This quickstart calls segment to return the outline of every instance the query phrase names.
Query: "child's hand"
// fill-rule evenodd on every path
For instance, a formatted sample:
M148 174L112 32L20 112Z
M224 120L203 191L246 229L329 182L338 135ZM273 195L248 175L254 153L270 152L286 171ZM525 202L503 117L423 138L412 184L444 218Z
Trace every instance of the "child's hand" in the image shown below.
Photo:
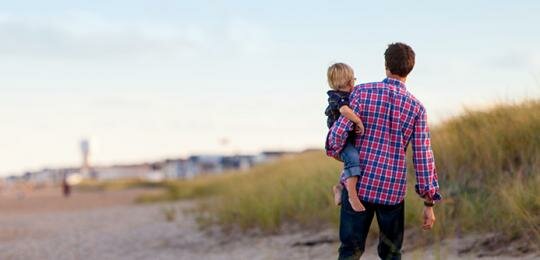
M365 130L363 124L361 123L357 123L359 124L355 124L355 133L359 135L363 135Z

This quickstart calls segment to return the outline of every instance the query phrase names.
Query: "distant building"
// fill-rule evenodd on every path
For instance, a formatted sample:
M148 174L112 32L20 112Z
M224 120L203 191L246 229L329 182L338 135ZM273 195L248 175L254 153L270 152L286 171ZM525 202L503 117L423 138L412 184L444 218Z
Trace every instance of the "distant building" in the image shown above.
M190 179L196 176L198 172L198 167L192 161L185 159L175 159L171 160L166 160L162 169L164 174L165 178L172 179Z
M164 162L163 171L166 178L172 179L176 178L183 179L190 179L200 174L215 174L230 170L246 170L255 164L255 156L247 155L226 156L216 155L195 155L185 159L169 159Z
M96 178L95 172L92 169L90 164L91 146L90 141L87 139L83 139L80 143L80 147L82 159L82 162L80 172L83 176L87 177Z
M6 182L12 182L18 179L38 185L60 184L64 177L75 177L79 180L87 178L92 178L98 180L137 179L152 181L160 181L164 179L190 179L202 174L217 174L227 171L244 171L259 163L271 161L290 153L283 151L266 151L256 155L235 155L231 156L217 155L194 155L184 159L170 159L153 163L149 163L125 165L101 166L91 166L89 158L90 152L90 143L86 140L81 141L82 163L81 168L45 169L34 172L27 172L20 177L6 178Z
M291 153L292 152L282 151L263 151L255 157L255 162L257 163L261 163L271 161L273 161L283 156Z
M141 164L137 165L119 165L103 167L96 167L93 169L96 179L101 181L105 180L128 179L144 179L149 178L150 174L155 174L155 170L152 166L152 164Z
M238 155L234 156L231 156L223 157L221 162L225 170L246 170L252 167L255 163L255 156L247 155Z
M78 170L74 168L68 168L50 169L46 168L39 171L30 172L26 172L18 179L32 184L36 186L41 186L52 185L61 183L65 175L66 176L74 173ZM10 178L11 180L15 180L15 178Z
M188 159L193 167L193 170L197 173L219 173L223 171L224 169L222 162L223 158L223 156L215 155L196 155L194 156L190 156Z

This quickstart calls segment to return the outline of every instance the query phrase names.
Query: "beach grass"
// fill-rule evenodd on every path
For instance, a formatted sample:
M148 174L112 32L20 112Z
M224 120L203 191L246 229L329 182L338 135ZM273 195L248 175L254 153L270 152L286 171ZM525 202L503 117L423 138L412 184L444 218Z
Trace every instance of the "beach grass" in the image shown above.
M496 233L515 238L527 238L537 244L540 240L540 101L526 101L518 104L500 104L490 109L479 111L467 110L462 114L432 127L432 142L444 201L436 207L437 223L433 231L426 235L420 231L422 208L422 201L414 192L414 171L409 161L408 191L406 201L406 227L417 231L429 240L480 232ZM192 180L167 182L163 184L168 190L163 194L143 196L139 201L146 202L168 200L206 198L200 201L201 222L218 224L225 229L255 229L269 233L279 232L284 226L290 224L305 228L324 228L330 226L337 226L339 210L333 203L331 188L338 180L341 163L325 156L323 151L311 151L283 158L277 161L255 167L246 172L235 172L219 175L199 177Z

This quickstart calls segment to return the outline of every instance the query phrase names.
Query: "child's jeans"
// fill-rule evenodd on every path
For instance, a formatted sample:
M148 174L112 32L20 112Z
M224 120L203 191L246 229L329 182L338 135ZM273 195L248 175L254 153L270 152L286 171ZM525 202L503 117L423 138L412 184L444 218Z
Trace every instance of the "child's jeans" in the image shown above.
M354 176L360 176L361 174L360 168L359 153L358 149L353 145L354 139L349 137L344 147L340 154L340 156L344 163L344 179Z

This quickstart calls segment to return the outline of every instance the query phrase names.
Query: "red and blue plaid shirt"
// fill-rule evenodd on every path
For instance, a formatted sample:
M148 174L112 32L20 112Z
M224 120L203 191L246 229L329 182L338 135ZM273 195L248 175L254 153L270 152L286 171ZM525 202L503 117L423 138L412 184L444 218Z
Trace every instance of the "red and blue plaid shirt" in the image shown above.
M406 151L408 144L412 142L413 154L413 161L416 172L416 191L421 197L436 200L440 200L438 180L430 140L430 135L425 108L412 94L407 91L404 83L395 79L387 78L380 82L361 84L355 87L350 96L350 105L353 110L362 120L365 127L365 134L356 137L355 146L359 148L360 167L362 171L357 186L360 199L374 203L392 205L400 203L405 198L407 173L406 162ZM327 145L327 155L332 157L339 158L339 154L344 146L349 133L354 127L353 123L346 118L342 116L333 125L328 136Z

